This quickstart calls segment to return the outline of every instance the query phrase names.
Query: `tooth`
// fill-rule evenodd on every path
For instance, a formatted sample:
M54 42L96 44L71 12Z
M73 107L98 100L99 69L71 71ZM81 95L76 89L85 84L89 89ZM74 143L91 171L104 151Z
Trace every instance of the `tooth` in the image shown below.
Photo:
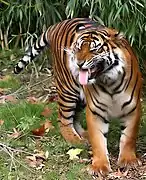
M90 79L91 76L91 69L88 69L88 75Z

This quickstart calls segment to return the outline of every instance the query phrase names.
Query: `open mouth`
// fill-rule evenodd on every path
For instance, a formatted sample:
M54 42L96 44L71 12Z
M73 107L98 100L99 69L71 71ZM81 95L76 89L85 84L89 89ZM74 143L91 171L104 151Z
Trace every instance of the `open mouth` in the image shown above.
M93 79L96 79L97 75L98 77L104 69L104 67L103 63L99 63L97 64L95 65L97 66L92 67L89 69L80 69L79 72L79 81L81 85L85 85L88 84L89 81Z

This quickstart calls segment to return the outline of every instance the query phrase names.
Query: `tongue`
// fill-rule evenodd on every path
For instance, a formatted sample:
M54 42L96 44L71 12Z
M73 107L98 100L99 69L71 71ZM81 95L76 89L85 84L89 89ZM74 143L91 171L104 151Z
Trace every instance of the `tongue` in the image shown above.
M81 71L83 70L79 71L79 81L81 85L86 85L88 81L88 71Z

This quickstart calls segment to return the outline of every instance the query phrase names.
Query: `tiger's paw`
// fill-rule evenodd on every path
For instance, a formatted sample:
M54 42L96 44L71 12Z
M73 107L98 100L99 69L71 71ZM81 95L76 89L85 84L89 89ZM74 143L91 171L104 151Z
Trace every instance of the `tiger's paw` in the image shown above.
M100 160L96 161L93 160L92 165L88 166L87 169L88 173L91 175L99 176L100 178L104 177L109 174L109 172L113 171L112 170L109 163L106 161L105 162Z
M126 153L122 155L121 154L118 160L118 164L121 169L124 168L125 169L136 168L136 167L141 165L142 164L140 160L136 157L135 153L126 152L128 153Z
M66 141L74 144L83 144L84 142L84 138L83 138L75 132L71 126L69 125L65 125L60 122L59 121L59 126L61 134Z

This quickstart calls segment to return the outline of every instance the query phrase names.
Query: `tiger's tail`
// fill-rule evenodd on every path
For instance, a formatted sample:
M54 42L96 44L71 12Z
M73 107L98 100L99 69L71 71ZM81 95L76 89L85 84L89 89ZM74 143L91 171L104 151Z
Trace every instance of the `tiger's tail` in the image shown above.
M27 49L24 55L15 66L14 69L14 73L17 74L18 74L30 63L43 51L45 47L49 45L49 43L47 39L47 32L49 31L47 31L43 33L40 37L31 47Z

